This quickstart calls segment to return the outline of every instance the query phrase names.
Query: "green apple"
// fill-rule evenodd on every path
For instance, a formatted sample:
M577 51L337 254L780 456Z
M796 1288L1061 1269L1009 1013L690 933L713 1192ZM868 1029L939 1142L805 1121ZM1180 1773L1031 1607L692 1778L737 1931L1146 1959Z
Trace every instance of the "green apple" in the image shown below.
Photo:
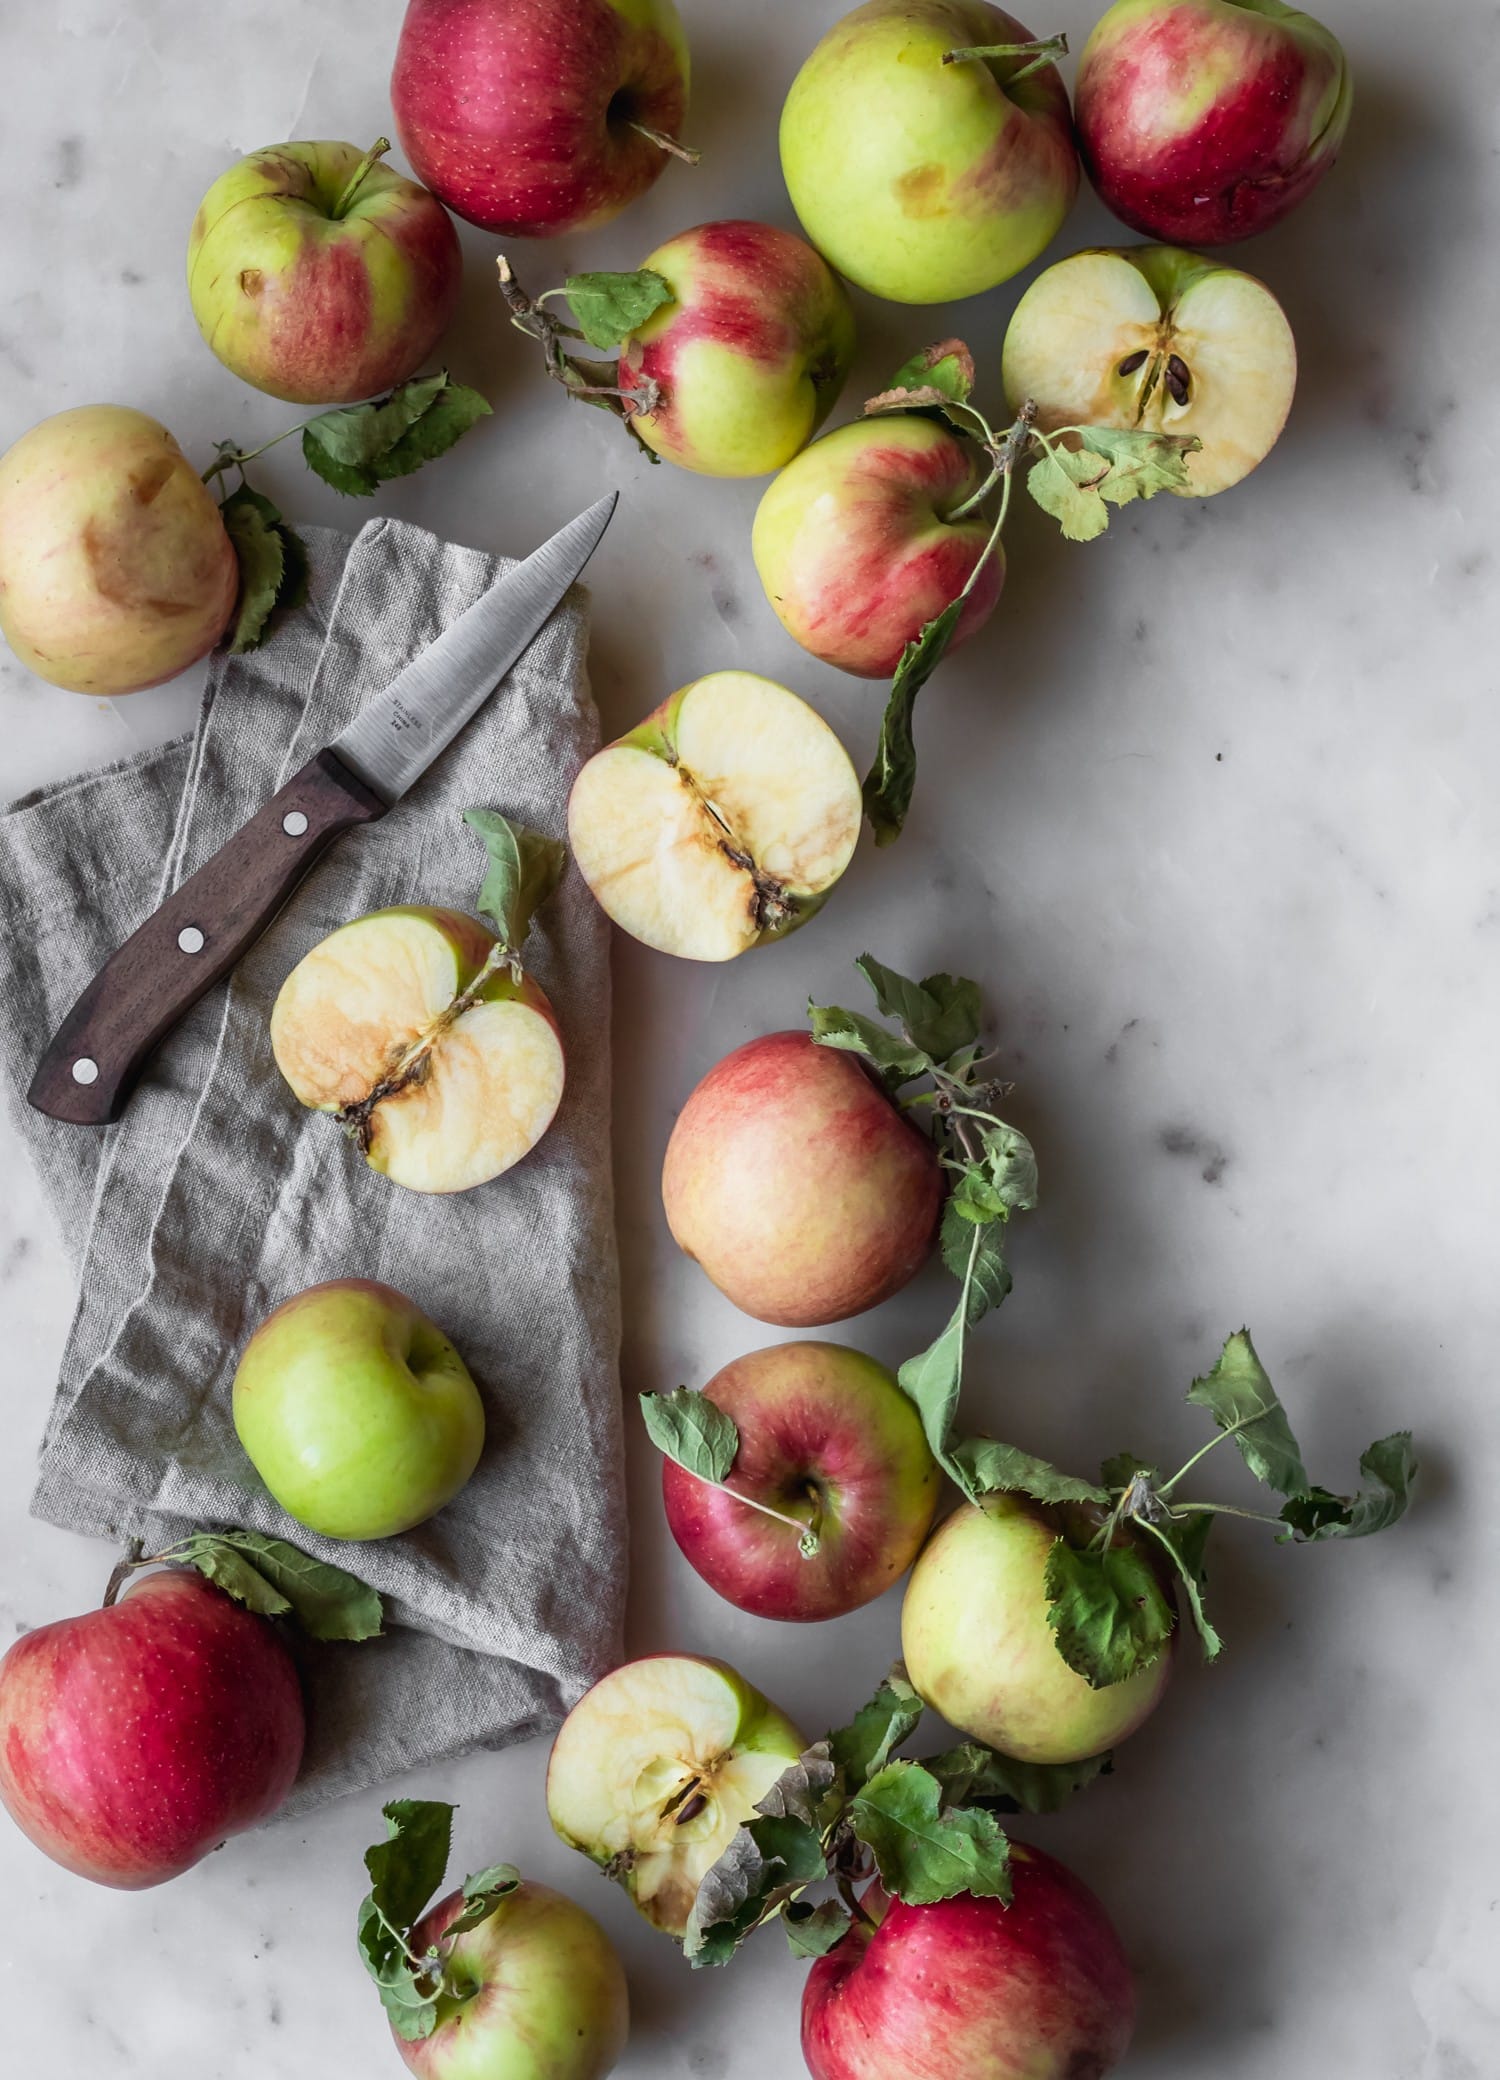
M1046 1567L1060 1524L1045 1508L1014 1494L996 1494L956 1510L929 1541L912 1572L902 1610L902 1648L910 1679L924 1700L960 1731L1020 1761L1056 1765L1087 1759L1116 1745L1142 1724L1157 1704L1170 1675L1172 1651L1169 1645L1149 1667L1120 1683L1095 1690L1063 1660L1047 1618Z
M401 1293L374 1280L350 1279L320 1283L280 1305L258 1328L242 1354L233 1385L233 1418L242 1446L274 1498L297 1522L331 1539L366 1540L392 1536L426 1520L458 1494L476 1468L484 1439L486 1418L478 1391L460 1355L441 1330Z
M1186 456L1187 484L1173 489L1185 497L1206 497L1238 483L1271 451L1288 417L1295 389L1298 362L1293 334L1280 304L1263 282L1237 268L1172 246L1145 245L1130 248L1085 250L1056 263L1034 280L1012 315L1003 350L1003 380L1011 411L1031 398L1043 432L1070 425L1093 425L1199 436L1202 448Z
M858 840L862 810L858 777L837 735L805 701L775 683L744 671L710 673L676 692L627 735L595 755L578 773L569 802L569 841L579 870L610 919L646 945L690 959L721 962L794 929L816 913L849 863Z
M985 0L868 0L833 26L794 79L781 116L780 149L786 185L805 232L832 267L867 291L906 304L937 303L981 293L1028 266L1056 234L1076 198L1079 176L1067 92L1054 66L1011 51L1034 43L1030 30Z
M624 1664L591 1688L569 1714L554 1743L547 1776L547 1806L555 1832L621 1883L640 1912L659 1929L681 1938L701 1880L771 1787L807 1744L784 1715L734 1670L719 1662L690 1655L657 1655Z

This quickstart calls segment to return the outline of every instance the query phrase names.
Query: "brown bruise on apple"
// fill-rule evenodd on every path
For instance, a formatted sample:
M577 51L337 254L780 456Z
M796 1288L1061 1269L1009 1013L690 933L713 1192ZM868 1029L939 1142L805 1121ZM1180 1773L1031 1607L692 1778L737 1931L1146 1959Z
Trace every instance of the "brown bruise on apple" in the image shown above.
M1170 247L1082 251L1040 275L1016 309L1004 345L1004 383L1012 410L1026 397L1035 399L1043 432L1070 425L1095 425L1199 436L1203 448L1186 456L1189 484L1177 495L1206 497L1239 483L1271 451L1288 417L1296 384L1297 353L1288 320L1270 289L1251 275Z
M333 1114L349 1129L373 1168L409 1189L434 1194L468 1189L511 1169L543 1136L561 1103L565 1067L556 1022L544 993L502 958L496 937L478 920L451 910L405 908L376 912L337 930L305 956L284 983L271 1017L271 1047L281 1073L303 1105Z
M815 912L847 866L859 837L861 800L857 776L837 736L806 702L774 682L740 671L711 673L675 695L634 732L589 760L573 785L568 834L577 865L612 921L648 946L686 958L722 962L795 928Z

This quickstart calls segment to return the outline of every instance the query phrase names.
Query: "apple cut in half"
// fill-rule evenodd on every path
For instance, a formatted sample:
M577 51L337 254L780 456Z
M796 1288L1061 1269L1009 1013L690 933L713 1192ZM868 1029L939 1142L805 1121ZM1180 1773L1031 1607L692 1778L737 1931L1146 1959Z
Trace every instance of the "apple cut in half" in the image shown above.
M607 915L626 932L655 949L690 959L719 963L793 930L816 912L849 863L858 839L862 809L859 779L837 735L805 701L772 681L738 670L710 673L676 692L635 729L588 760L574 783L569 806L569 838L579 869Z
M1135 248L1086 250L1060 261L1039 276L1015 308L1003 348L1003 382L1012 412L1032 398L1043 432L1082 424L1198 436L1203 446L1186 457L1188 483L1177 495L1206 497L1238 483L1270 453L1288 417L1295 389L1298 360L1292 330L1278 301L1266 285L1250 274L1179 248L1146 244Z
M598 1682L575 1706L557 1735L549 1763L546 1793L549 1816L556 1833L620 1882L646 1920L677 1938L683 1935L701 1880L806 1743L788 1719L735 1671L722 1663L689 1655L658 1655L627 1663Z

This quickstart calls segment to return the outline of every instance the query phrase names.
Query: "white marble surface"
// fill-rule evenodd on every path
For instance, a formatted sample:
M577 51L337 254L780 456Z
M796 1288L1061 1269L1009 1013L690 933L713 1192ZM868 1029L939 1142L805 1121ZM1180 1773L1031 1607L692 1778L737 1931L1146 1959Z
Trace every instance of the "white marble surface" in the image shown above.
M1298 1414L1312 1465L1338 1480L1368 1439L1412 1419L1427 1467L1420 1507L1401 1531L1371 1545L1298 1552L1224 1535L1213 1588L1231 1651L1215 1673L1189 1667L1111 1781L1043 1831L1106 1898L1140 1970L1144 2011L1131 2080L1485 2080L1500 2069L1493 1735L1496 1719L1493 1321L1500 925L1495 639L1500 15L1491 1L1328 0L1359 77L1347 161L1294 221L1244 254L1283 294L1303 350L1302 390L1283 445L1251 482L1211 504L1136 508L1090 549L1065 546L1028 511L1013 526L1011 588L991 628L924 697L922 791L904 844L862 856L825 916L793 943L716 972L618 947L618 1156L630 1388L693 1380L763 1339L669 1245L654 1180L674 1107L729 1045L856 985L847 964L866 942L899 964L949 965L982 976L1042 1161L1046 1205L1016 1245L1017 1292L975 1353L974 1402L1021 1443L1082 1465L1117 1446L1167 1450L1200 1434L1180 1392L1243 1317ZM274 431L285 409L238 386L199 345L182 288L181 250L198 195L237 152L286 136L370 137L382 127L400 0L263 0L207 12L194 0L0 5L0 446L51 410L103 398L156 411L205 460L213 437ZM68 1878L0 1826L0 1940L7 2071L203 2080L399 2071L350 1940L374 1798L239 1842L161 1892L117 1897ZM810 664L779 630L754 581L747 534L758 490L638 466L610 423L549 389L501 318L487 238L468 233L469 281L451 361L497 408L462 451L381 502L459 539L519 551L613 482L627 503L595 568L595 679L606 722L622 726L702 669L743 663L815 697L862 756L874 733L876 692ZM587 1900L623 1948L636 2004L628 2077L791 2080L801 1971L769 1936L727 1976L697 1977L546 1830L537 1744L405 1784L461 1801L460 1848L475 1863L506 1855ZM735 212L789 221L773 150L779 96L832 2L695 0L699 173L674 169L620 225L524 262L627 266L684 223ZM7 1451L0 1465L0 1626L7 1635L94 1601L108 1555L25 1517L31 1465L71 1307L64 1259L16 1147L0 1139ZM724 1654L816 1729L864 1693L895 1648L895 1596L835 1628L795 1632L738 1616L696 1581L663 1535L650 1451L635 1450L633 1639ZM39 685L0 657L0 793L7 795L185 727L195 684L96 705ZM977 349L989 397L1015 284L949 314L861 305L863 393L922 340L961 328ZM924 1340L949 1298L939 1274L841 1334L894 1361ZM294 516L348 520L350 512L278 453L263 479ZM1057 250L1113 235L1086 197ZM1100 0L1036 20L1084 36Z

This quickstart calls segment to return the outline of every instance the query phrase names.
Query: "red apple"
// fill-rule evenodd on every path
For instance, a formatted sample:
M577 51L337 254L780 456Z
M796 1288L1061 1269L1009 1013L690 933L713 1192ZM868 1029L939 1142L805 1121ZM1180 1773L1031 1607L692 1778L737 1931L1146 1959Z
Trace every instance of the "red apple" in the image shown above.
M1275 0L1117 0L1096 25L1079 59L1075 113L1085 164L1102 200L1126 224L1158 240L1201 246L1232 242L1264 231L1284 217L1329 172L1343 142L1351 111L1352 85L1343 50L1333 35L1313 18Z
M1012 1903L962 1894L932 1906L889 1901L877 1884L866 1891L861 1904L878 1926L871 1932L860 1926L812 1966L802 2000L802 2049L813 2080L1099 2080L1124 2057L1132 2034L1136 2004L1131 1973L1115 1930L1095 1896L1064 1866L1035 1848L1011 1843Z
M305 1735L302 1697L291 1657L266 1620L242 1608L195 1571L171 1569L142 1576L110 1607L42 1627L18 1639L0 1662L0 1799L29 1838L57 1863L80 1875L120 1889L140 1889L173 1879L225 1840L267 1819L285 1800L299 1769Z
M669 1140L663 1171L663 1200L672 1235L733 1303L763 1321L794 1327L822 1326L860 1313L896 1293L921 1267L933 1247L944 1186L933 1143L901 1114L874 1078L849 1054L818 1045L806 1031L772 1032L731 1052L700 1082L682 1109Z
M755 1615L801 1622L843 1616L877 1597L910 1566L924 1542L935 1508L940 1478L915 1408L885 1367L847 1346L809 1341L774 1345L725 1365L702 1391L737 1425L741 1442L725 1486L781 1513L780 1519L734 1500L732 1494L699 1479L669 1458L663 1462L663 1494L667 1520L677 1544L698 1573L729 1602ZM809 1556L799 1549L803 1524L817 1531L817 1552Z
M753 528L752 552L767 598L789 633L816 658L863 677L886 678L893 673L907 643L957 596L984 554L991 522L978 512L956 520L949 517L983 483L988 467L980 447L929 418L886 414L843 426L815 442L784 468L762 497ZM964 605L952 642L962 642L985 623L999 598L1004 576L1004 557L997 545Z
M651 186L667 162L669 142L678 142L688 100L688 50L673 0L409 0L392 77L392 102L401 143L419 178L459 215L489 231L514 236L554 236L602 224Z

